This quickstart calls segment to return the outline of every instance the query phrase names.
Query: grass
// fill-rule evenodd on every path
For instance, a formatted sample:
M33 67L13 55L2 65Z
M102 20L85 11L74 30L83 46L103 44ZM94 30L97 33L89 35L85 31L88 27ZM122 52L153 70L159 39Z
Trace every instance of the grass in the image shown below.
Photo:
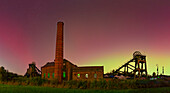
M0 93L138 93L136 92L141 93L170 93L170 87L154 88L138 89L134 89L118 90L102 90L86 89L76 89L60 88L45 87L35 86L27 86L11 85L6 85L0 84Z

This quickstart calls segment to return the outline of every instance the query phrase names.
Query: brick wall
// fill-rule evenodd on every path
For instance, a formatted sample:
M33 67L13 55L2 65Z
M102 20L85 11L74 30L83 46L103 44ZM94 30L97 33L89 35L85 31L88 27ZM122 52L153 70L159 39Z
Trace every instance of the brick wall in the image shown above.
M54 70L54 66L47 66L49 67L45 67L41 68L41 72L42 71L41 77L44 78L45 75L45 78L51 80L55 78L53 78Z
M96 80L94 79L98 80L103 78L103 67L98 67L100 68L96 67L95 68L93 67L89 67L85 68L87 67L81 68L77 67L77 68L73 70L73 75L72 76L73 80Z

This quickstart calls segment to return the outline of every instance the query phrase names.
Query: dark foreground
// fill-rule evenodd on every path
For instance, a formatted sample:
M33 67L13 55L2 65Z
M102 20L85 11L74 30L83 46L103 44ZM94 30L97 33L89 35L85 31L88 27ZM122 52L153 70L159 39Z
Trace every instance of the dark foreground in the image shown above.
M75 89L59 88L46 87L32 86L27 86L11 85L6 85L0 84L0 93L138 93L136 92L141 93L170 93L170 87L154 88L137 89L133 89L117 90L102 90L86 89Z

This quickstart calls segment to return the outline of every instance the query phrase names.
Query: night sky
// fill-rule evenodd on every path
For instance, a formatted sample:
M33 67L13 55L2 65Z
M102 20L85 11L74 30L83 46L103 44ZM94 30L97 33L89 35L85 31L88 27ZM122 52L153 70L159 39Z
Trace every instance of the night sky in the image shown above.
M3 66L10 71L19 74L24 75L29 63L36 62L36 64L39 69L48 62L54 61L55 54L56 24L59 20L64 22L64 58L79 66L104 66L104 73L109 72L113 69L116 69L123 64L133 58L132 54L136 51L139 51L147 57L147 63L149 75L156 71L156 64L160 65L159 66L159 73L162 73L162 66L166 67L165 68L165 74L170 75L170 0L0 0L0 66Z

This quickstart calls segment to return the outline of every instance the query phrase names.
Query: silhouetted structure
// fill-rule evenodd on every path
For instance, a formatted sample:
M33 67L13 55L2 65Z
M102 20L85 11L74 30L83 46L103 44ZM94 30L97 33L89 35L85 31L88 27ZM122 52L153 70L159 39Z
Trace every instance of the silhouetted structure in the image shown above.
M162 68L162 75L164 75L164 65Z
M34 62L31 64L29 64L29 69L28 67L27 71L24 76L29 77L34 77L41 76L41 71L36 67Z
M158 68L158 64L156 64L157 68L157 77L159 75Z
M142 77L140 76L144 75L143 73L145 72L145 77L146 75L147 77L147 67L146 60L146 56L141 54L139 51L135 51L133 54L133 59L132 59L123 65L115 71L115 73L119 73L122 72L122 74L126 76L127 75L132 76L132 74L135 78L137 76L138 77ZM124 71L120 71L120 70L124 68ZM131 73L130 71L131 69Z

